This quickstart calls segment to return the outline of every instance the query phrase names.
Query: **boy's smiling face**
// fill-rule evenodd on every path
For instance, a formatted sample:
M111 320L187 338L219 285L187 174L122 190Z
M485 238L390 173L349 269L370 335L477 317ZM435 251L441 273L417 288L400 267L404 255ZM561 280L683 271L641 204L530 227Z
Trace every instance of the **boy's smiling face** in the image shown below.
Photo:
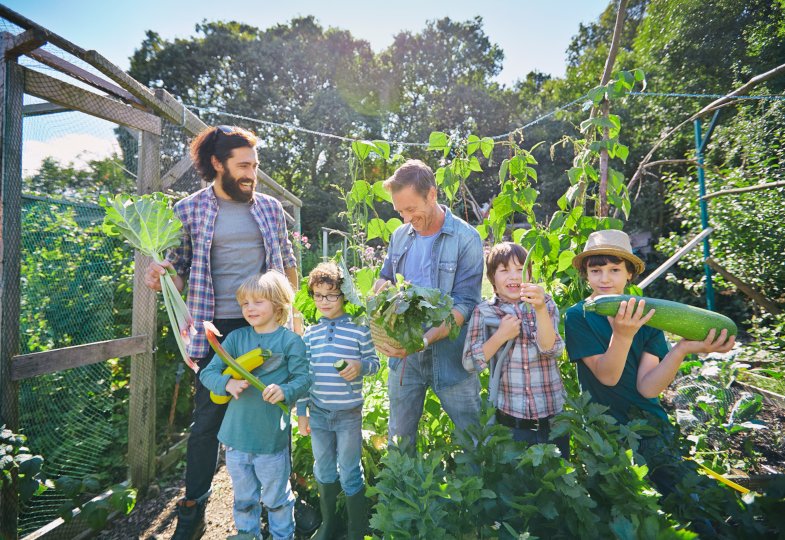
M278 325L276 319L275 309L272 302L264 298L258 297L245 297L241 303L242 314L245 319L257 332L266 332L275 329Z
M314 301L318 310L322 316L332 319L339 317L344 314L343 296L340 289L326 283L321 283L313 286L312 290Z
M506 301L512 303L516 303L520 301L520 289L522 281L523 261L518 261L515 257L511 257L508 262L499 264L494 274L492 283L497 296Z
M593 291L591 297L600 295L623 294L626 286L633 276L627 268L623 260L618 263L609 262L600 266L588 266L586 270L587 280Z

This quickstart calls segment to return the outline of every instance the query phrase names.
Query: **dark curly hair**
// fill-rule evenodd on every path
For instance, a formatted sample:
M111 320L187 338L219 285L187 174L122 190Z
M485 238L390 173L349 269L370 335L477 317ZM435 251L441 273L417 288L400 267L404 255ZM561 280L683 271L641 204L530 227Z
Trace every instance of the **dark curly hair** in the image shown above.
M250 131L234 126L222 125L206 129L197 135L190 145L190 154L195 167L203 179L208 182L212 181L218 175L211 162L211 157L215 156L223 165L230 158L234 149L244 147L256 148L257 137Z

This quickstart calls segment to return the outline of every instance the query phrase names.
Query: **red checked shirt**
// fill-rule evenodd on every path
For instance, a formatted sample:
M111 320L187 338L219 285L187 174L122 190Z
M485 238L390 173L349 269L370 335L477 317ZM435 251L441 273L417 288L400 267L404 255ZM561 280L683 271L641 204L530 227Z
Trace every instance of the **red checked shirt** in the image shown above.
M518 418L529 419L543 418L559 413L563 409L565 393L557 361L564 349L564 343L558 332L559 311L549 294L545 298L549 315L556 333L555 343L549 350L541 351L537 342L535 313L531 306L523 302L514 304L505 301L496 296L477 305L470 320L463 356L463 366L474 366L474 370L481 371L488 367L483 351L483 345L497 329L493 328L486 329L486 321L492 319L499 320L508 314L521 319L522 329L502 366L502 372L499 386L498 409L507 414ZM496 354L503 351L504 344Z
M209 261L216 217L218 212L218 203L212 185L194 193L176 203L174 207L175 214L183 223L181 246L169 252L167 257L172 263L177 273L188 282L187 306L195 322L197 335L191 337L188 353L193 358L206 358L210 351L201 321L213 319L215 300ZM249 203L249 210L258 226L264 243L267 270L277 270L284 274L284 269L297 266L286 226L285 216L280 200L255 191L253 201Z

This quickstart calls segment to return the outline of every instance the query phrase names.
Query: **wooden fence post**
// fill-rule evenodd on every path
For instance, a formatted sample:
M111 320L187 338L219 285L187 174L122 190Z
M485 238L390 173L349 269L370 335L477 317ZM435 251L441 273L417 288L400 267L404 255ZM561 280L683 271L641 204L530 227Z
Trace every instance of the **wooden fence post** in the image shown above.
M155 355L154 350L157 332L156 326L157 294L146 287L143 281L144 272L149 262L149 258L137 252L135 258L132 328L132 336L146 335L149 341L146 352L132 356L131 367L128 448L129 472L132 486L144 490L154 477L156 460L156 417ZM139 194L145 194L161 190L160 165L160 136L142 131L139 152L137 183Z
M7 39L0 40L0 423L15 431L19 428L18 405L18 384L11 377L12 358L18 353L19 337L21 214L22 119L24 80L22 70L14 59L6 58ZM0 490L0 539L17 539L18 501L16 475L13 480Z

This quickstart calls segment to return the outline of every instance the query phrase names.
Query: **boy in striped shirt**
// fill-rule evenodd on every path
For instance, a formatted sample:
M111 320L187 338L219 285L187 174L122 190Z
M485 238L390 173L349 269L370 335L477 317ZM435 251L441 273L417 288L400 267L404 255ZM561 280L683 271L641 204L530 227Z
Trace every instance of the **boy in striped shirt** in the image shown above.
M369 328L355 324L344 310L344 297L341 291L344 275L334 262L324 262L315 267L309 275L308 290L322 316L317 324L308 328L303 337L314 381L308 396L297 402L298 427L301 435L311 435L314 458L314 471L319 493L322 522L313 539L328 540L333 537L336 527L336 499L342 487L345 493L348 522L348 540L362 539L368 526L364 479L361 462L362 442L362 377L376 373L379 367Z

